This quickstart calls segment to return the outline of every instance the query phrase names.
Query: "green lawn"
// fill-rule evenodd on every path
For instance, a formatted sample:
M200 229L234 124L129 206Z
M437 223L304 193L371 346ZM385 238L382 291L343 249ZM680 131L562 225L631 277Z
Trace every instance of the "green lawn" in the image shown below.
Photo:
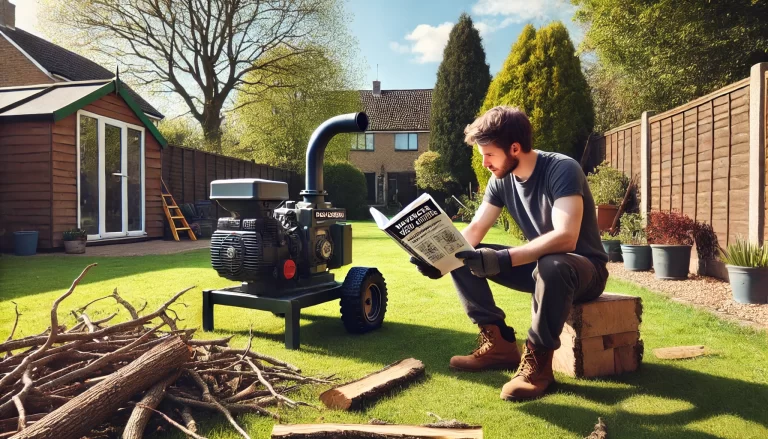
M283 321L270 313L217 306L215 321L216 334L197 334L209 338L234 334L233 345L244 346L251 325L257 335L252 348L299 365L307 375L337 372L343 380L357 378L405 357L422 359L427 368L427 378L357 413L307 409L280 412L286 422L341 422L364 423L376 418L396 423L420 424L434 421L427 413L483 425L486 438L585 437L601 415L612 438L678 437L689 438L768 438L768 341L765 333L743 328L616 279L609 282L610 291L642 296L644 305L641 333L647 351L641 371L605 380L577 380L558 375L557 392L535 402L512 403L499 400L499 390L512 373L494 372L474 374L449 371L447 365L451 355L471 352L477 333L462 311L449 278L433 281L422 277L407 261L405 253L371 223L354 223L354 264L378 267L388 281L389 305L384 327L364 336L347 335L340 321L338 303L329 303L305 310L302 321L302 351L286 351L283 346ZM175 307L187 327L201 327L201 289L233 285L210 268L206 250L177 255L115 258L85 258L62 255L27 258L0 256L0 339L6 339L14 318L12 299L18 303L23 316L17 337L39 333L47 327L51 304L70 284L88 262L99 262L77 289L59 308L60 319L70 326L74 321L69 311L118 287L121 295L137 305L147 301L151 310L185 286L197 286L181 298L184 305ZM493 285L499 305L509 314L508 322L524 335L530 323L530 297ZM704 344L715 353L707 357L678 362L657 360L650 351L657 347ZM200 418L201 433L211 438L239 438L219 417ZM239 418L254 439L268 437L273 421L250 415ZM296 398L319 405L318 395L326 387L308 387ZM106 300L90 314L94 320L119 308ZM487 241L504 243L510 240L501 230L492 230ZM347 267L337 272L341 280Z

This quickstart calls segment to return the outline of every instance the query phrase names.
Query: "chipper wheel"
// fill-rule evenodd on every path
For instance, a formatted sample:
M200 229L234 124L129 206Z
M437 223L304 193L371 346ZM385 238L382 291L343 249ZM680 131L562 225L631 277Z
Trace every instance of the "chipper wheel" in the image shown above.
M382 324L386 312L387 300L387 288L383 276L376 268L358 267L353 267L347 274L343 284L340 303L342 320L348 332L355 333L364 333L379 328Z

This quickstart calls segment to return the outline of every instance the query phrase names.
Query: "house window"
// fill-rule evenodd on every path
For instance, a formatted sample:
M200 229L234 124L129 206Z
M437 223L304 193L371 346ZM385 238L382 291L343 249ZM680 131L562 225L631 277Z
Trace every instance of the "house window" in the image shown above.
M418 137L416 133L404 133L400 134L395 134L395 150L400 151L414 151L418 150Z
M372 133L361 133L353 135L351 149L354 150L361 150L374 151L374 139Z

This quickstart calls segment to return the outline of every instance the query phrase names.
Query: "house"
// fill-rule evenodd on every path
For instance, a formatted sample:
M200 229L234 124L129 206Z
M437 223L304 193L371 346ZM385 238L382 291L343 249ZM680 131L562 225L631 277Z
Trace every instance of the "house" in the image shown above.
M86 58L18 28L15 27L15 6L7 0L0 0L0 61L0 87L32 85L70 81L109 80L114 79L115 73ZM151 121L163 120L163 115L134 91L127 89L128 93Z
M363 109L369 117L370 122L367 132L353 135L349 158L351 163L357 167L365 174L368 190L368 202L372 205L384 205L398 202L404 205L415 199L418 193L415 181L414 161L429 148L430 130L430 116L432 97L432 89L390 90L381 90L380 81L373 81L373 90L360 90L360 98Z
M161 197L161 150L167 144L154 123L163 115L123 84L117 77L93 62L15 27L14 6L6 0L0 0L0 148L0 229L5 229L1 248L5 251L13 248L13 231L38 230L38 249L50 249L63 247L63 232L76 227L87 229L89 242L110 242L163 236L164 214Z

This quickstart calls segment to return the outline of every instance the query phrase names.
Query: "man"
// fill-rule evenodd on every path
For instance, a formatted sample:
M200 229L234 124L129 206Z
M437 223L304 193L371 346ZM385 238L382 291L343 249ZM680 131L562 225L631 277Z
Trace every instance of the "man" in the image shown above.
M552 369L553 352L560 346L559 338L572 304L596 299L603 292L608 275L606 264L608 258L601 244L594 202L584 174L578 162L564 155L533 150L531 125L526 115L519 109L501 106L490 110L465 128L466 144L477 147L483 158L483 166L493 174L488 183L482 203L473 219L462 233L476 251L458 252L455 257L463 259L464 266L451 273L462 304L471 321L479 326L481 344L471 355L451 357L450 367L457 370L474 371L518 368L512 380L503 386L501 397L507 400L522 400L541 396L554 380ZM506 325L504 312L495 305L488 279L512 289L532 293L532 321L521 359L513 328ZM507 208L529 242L517 248L481 243L489 229L496 223L503 207ZM440 271L412 257L421 273L433 279L440 277Z

